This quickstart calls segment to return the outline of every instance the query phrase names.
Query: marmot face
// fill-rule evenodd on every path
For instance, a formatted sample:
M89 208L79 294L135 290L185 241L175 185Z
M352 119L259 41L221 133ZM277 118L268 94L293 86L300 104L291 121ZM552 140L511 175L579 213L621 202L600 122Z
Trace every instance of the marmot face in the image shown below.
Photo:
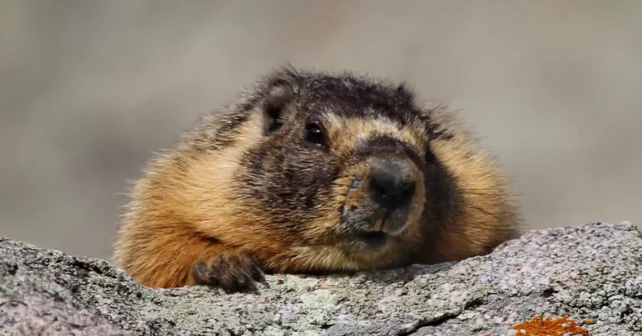
M426 181L432 182L447 174L439 165L429 147L430 133L424 114L414 104L412 94L403 86L388 86L348 75L338 76L311 75L303 73L282 72L271 77L256 98L253 111L260 121L261 128L252 131L261 132L262 139L249 149L240 161L237 173L239 199L251 200L254 215L272 228L274 235L278 235L280 240L289 239L292 246L333 246L353 254L378 254L399 244L406 244L418 238L423 214L428 210L426 203L440 192L436 187L426 195Z

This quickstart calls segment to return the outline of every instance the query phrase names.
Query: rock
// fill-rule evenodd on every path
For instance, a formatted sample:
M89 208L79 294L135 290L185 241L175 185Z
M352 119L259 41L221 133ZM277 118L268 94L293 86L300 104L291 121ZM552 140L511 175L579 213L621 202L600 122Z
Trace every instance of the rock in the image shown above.
M540 315L558 317L569 316L593 335L632 335L642 330L642 236L635 226L629 223L614 224L594 223L579 227L555 228L528 232L518 239L505 243L490 255L475 257L456 263L412 267L375 273L316 277L277 275L266 277L270 288L260 287L258 293L223 294L220 290L203 287L153 290L135 283L124 273L103 260L71 256L55 250L48 250L0 237L0 335L494 335L512 335L511 326Z

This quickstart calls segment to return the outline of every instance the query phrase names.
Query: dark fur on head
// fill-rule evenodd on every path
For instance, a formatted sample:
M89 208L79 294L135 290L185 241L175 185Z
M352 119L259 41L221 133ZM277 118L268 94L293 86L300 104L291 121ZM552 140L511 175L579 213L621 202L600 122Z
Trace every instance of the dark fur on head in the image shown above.
M353 201L351 213L363 212L363 216L352 216L353 221L342 220L351 190L345 189L357 181L368 178L369 161L393 156L400 160L408 160L427 185L431 200L415 206L417 212L425 212L424 217L434 213L434 208L455 197L456 190L447 171L436 161L428 145L430 134L428 116L415 105L413 95L404 85L396 86L345 73L339 76L283 70L267 78L253 102L262 110L265 140L246 154L240 162L243 172L238 175L241 187L238 196L258 205L261 213L269 214L269 219L279 219L265 225L277 225L279 230L287 230L294 239L292 244L335 246L356 241L352 233L360 220L377 210L371 203L363 210ZM391 244L398 243L395 249L401 248L411 237L399 236ZM317 130L318 138L315 143L308 140L310 128ZM401 129L407 129L406 141L397 134ZM424 227L428 232L441 223L437 222ZM322 229L310 226L323 221ZM421 215L417 214L414 221L420 221Z
M153 161L146 177L137 183L133 193L132 209L121 232L117 255L125 269L150 285L167 286L189 283L189 277L160 281L152 277L170 268L143 259L148 255L161 256L175 240L206 242L206 247L215 249L207 259L228 250L241 251L270 272L321 272L395 267L412 263L426 263L459 259L483 253L516 234L514 209L501 172L487 155L475 149L465 131L455 127L444 110L419 106L412 92L405 86L347 73L337 74L301 71L285 67L266 76L234 104L205 118L195 129L187 133L176 150ZM189 274L190 264L170 269L172 274ZM190 252L191 262L203 262L203 253Z

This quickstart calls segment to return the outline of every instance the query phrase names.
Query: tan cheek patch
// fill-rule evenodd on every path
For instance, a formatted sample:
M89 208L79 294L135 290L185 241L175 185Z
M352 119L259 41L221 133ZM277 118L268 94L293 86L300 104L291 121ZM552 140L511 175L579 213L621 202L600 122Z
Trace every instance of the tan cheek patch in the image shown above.
M360 189L352 191L348 197L346 201L346 205L348 209L352 209L361 207L366 196L366 194L362 188L360 188Z

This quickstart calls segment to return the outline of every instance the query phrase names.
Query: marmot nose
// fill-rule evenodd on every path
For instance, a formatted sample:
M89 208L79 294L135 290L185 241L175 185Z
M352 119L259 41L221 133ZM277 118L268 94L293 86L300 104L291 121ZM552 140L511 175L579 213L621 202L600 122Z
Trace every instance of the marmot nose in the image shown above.
M415 192L415 182L410 165L404 161L385 159L377 159L371 166L369 188L370 196L374 202L389 210L409 204Z

